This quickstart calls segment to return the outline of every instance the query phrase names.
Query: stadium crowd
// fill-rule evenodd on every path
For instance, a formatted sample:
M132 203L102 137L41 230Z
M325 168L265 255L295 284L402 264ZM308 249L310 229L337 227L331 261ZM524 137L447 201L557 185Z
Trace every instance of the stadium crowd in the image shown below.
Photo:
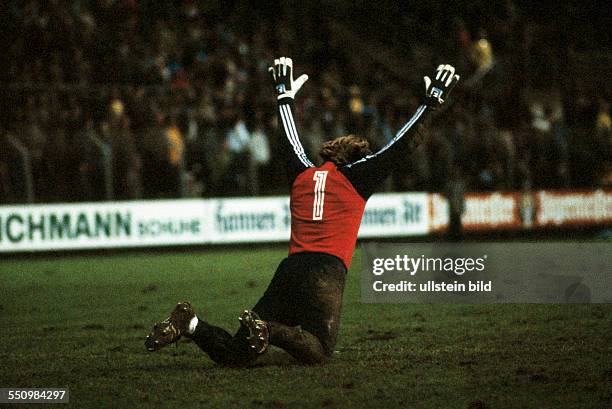
M0 203L21 202L29 198L39 202L271 194L286 193L283 177L283 161L277 153L275 103L267 67L276 55L287 54L295 58L298 74L306 72L311 77L297 101L297 120L303 142L311 158L317 158L317 148L326 140L349 133L366 137L376 149L387 143L420 103L422 75L429 74L443 55L452 57L463 79L447 111L432 121L429 141L401 166L385 190L444 191L449 180L461 180L468 190L507 190L609 186L612 180L610 90L578 79L580 41L526 17L512 1L478 19L468 14L425 28L416 20L406 19L393 35L412 35L417 40L400 47L384 42L384 31L365 40L362 33L345 29L330 13L318 13L318 7L303 5L290 13L286 2L279 2L279 11L267 3L256 8L239 0L224 5L198 1L154 2L131 0L73 1L68 8L63 1L9 1L2 22L7 43L0 95Z

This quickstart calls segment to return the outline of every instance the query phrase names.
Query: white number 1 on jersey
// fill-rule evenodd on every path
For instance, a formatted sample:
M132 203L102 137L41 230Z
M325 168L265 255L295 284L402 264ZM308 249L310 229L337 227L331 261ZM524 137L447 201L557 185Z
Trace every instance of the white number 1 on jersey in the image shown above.
M315 171L313 179L315 182L314 192L313 211L313 220L322 220L323 218L325 187L328 171Z

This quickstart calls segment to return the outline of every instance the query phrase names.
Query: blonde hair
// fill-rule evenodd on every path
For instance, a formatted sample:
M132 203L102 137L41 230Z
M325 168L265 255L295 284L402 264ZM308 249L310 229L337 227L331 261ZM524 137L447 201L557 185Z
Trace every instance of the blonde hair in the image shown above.
M334 139L323 144L320 149L319 154L324 161L331 161L337 166L343 166L358 160L371 153L369 142L362 138L352 135L346 135Z

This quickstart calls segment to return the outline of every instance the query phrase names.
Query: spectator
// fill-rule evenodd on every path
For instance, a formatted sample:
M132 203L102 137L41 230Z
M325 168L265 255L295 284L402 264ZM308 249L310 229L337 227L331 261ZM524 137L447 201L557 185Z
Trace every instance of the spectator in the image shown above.
M250 177L250 193L254 195L260 194L260 180L265 180L264 171L270 161L270 150L268 138L263 128L263 111L257 111L256 113L254 129L251 134L251 138L249 144L250 162L251 168L248 173Z
M90 201L105 200L111 200L114 198L113 185L112 150L110 144L102 140L98 135L92 118L88 118L85 123L85 127L81 132L78 143L80 150L79 155L81 160L79 170L82 200Z
M451 241L461 241L463 237L462 224L461 217L465 210L465 200L464 196L466 192L466 187L460 165L453 168L448 181L445 187L444 192L448 202L449 219L448 234L448 239Z
M182 135L177 125L175 117L170 117L164 131L165 142L167 147L167 171L164 195L170 197L179 197L184 196L182 178L182 174L184 167L184 154L185 146Z
M30 154L36 201L95 200L110 197L93 174L99 166L100 145L113 147L113 192L117 198L182 197L186 170L193 180L191 195L258 194L264 189L260 179L277 177L279 159L271 126L259 119L261 112L273 113L272 97L267 91L267 65L279 50L295 50L317 87L306 87L307 96L296 102L304 120L300 125L306 149L314 159L322 141L348 132L367 137L375 148L383 147L395 134L403 113L414 107L417 90L410 85L414 74L431 68L434 55L455 54L463 80L453 99L458 102L428 143L408 161L387 189L443 190L453 166L461 165L467 189L549 188L590 187L607 183L612 143L610 136L609 89L601 86L600 71L580 62L588 55L606 54L598 37L580 30L580 24L569 20L555 29L536 15L526 20L523 7L511 1L481 16L457 15L447 36L441 37L439 27L407 20L402 31L380 26L375 18L363 21L368 41L330 26L327 20L317 18L321 5L304 6L311 18L303 26L277 25L278 9L265 7L230 10L230 6L203 7L197 2L183 2L177 7L144 2L80 1L68 8L58 1L11 2L7 10L5 69L0 78L5 85L0 95L1 121ZM350 20L354 22L376 10L372 3L358 4ZM409 61L402 61L389 43L408 44ZM570 32L584 32L580 45L571 38ZM426 47L418 47L418 37L433 39ZM556 92L562 94L563 110L558 107ZM523 106L532 106L534 115L524 114ZM575 58L588 45L590 54ZM324 5L325 12L333 17L336 11Z
M250 153L251 135L247 127L242 113L234 113L233 125L226 131L226 145L231 158L230 161L231 164L225 178L225 183L237 186L236 193L243 194L248 194L247 184L249 179L249 172L252 168L250 164L252 159Z

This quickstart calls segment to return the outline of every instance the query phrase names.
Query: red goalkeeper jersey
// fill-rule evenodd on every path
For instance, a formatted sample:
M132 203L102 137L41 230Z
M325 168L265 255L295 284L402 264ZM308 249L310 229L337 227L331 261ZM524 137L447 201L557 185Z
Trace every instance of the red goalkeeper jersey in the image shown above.
M343 261L347 269L350 265L366 201L355 189L352 184L343 173L339 171L333 163L327 162L319 167L310 167L298 175L293 184L291 194L291 236L289 254L304 252L320 252L334 255Z
M327 162L317 168L307 156L300 141L293 117L293 101L290 97L279 100L279 123L285 135L279 139L286 154L288 179L291 185L291 236L289 254L305 252L322 252L338 257L349 268L355 246L357 235L367 199L392 171L419 143L423 137L417 126L428 109L425 105L419 106L414 115L382 149L357 161L338 167L333 162Z

